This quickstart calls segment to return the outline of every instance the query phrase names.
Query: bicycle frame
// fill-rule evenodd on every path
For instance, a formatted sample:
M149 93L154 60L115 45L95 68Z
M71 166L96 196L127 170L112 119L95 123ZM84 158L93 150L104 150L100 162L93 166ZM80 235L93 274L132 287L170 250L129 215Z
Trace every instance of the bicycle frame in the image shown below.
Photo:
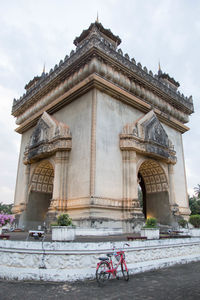
M129 280L129 274L125 259L125 254L123 250L119 250L117 251L116 252L115 247L113 247L113 252L111 253L107 253L107 257L99 257L100 262L97 263L96 272L96 279L99 285L103 285L110 277L111 273L114 278L119 279L119 276L117 276L117 270L120 264L121 268L121 270L123 277L124 280L127 281ZM117 265L113 264L112 256L114 255L116 259L116 264ZM128 246L130 245L128 244L123 244Z
M115 277L116 277L118 266L121 265L122 261L124 260L123 258L123 254L119 252L116 253L118 254L114 257L118 257L120 254L120 258L116 266L114 268L113 264L112 257L110 257L109 266L110 264L110 270L107 271L107 272L112 274L114 278Z
M109 266L109 268L104 272L109 273L113 275L113 277L116 277L117 274L117 270L120 264L121 265L123 262L126 269L126 271L128 271L127 266L125 260L123 256L124 256L124 251L120 251L116 252L116 257L120 256L120 258L116 266L114 268L112 258L111 256L109 260L107 260L107 262ZM101 263L100 261L97 265L97 269L98 267Z

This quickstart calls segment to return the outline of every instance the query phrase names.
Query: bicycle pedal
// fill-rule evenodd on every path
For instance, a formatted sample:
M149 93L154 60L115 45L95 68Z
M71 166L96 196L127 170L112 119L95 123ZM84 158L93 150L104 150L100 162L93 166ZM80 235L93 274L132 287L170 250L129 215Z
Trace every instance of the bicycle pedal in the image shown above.
M119 280L121 278L118 276L116 276L116 279Z

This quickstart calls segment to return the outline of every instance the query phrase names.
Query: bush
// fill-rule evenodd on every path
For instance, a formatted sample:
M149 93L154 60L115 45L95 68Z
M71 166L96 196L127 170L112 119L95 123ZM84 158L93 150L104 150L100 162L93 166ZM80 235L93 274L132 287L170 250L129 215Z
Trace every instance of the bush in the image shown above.
M200 215L191 215L189 219L189 222L196 228L200 228Z
M0 202L0 213L8 214L11 215L12 214L12 210L11 212L13 205L14 204L7 204L9 205L5 204L2 204L4 203Z
M152 217L150 219L149 217L146 221L144 228L157 228L157 219Z
M57 221L57 225L60 226L71 226L73 225L72 220L69 216L68 214L62 214L58 216Z
M191 215L195 215L200 214L200 200L198 199L194 196L193 197L189 197L189 204L191 212Z
M181 228L186 228L188 223L185 219L180 219L178 222L179 226L183 227Z

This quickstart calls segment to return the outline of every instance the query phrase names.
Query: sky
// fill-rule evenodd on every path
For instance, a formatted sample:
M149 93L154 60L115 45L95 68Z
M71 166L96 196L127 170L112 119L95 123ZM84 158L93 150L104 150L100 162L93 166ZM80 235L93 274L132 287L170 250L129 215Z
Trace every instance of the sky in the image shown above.
M168 74L180 83L180 92L187 96L193 95L195 113L190 116L190 121L187 125L191 130L183 135L188 192L192 196L194 192L193 188L200 184L199 172L200 164L200 137L199 124L200 110L199 99L200 81L199 77L200 67L200 0L82 0L6 0L0 0L0 127L0 202L7 203L13 203L21 136L13 130L17 127L11 113L13 98L17 99L25 92L24 87L34 76L41 75L44 64L47 72L56 64L74 49L73 41L75 37L80 35L83 30L88 28L91 23L95 21L98 12L99 20L105 28L110 28L112 32L122 39L121 49L154 73L158 72L158 62L160 61L162 71Z

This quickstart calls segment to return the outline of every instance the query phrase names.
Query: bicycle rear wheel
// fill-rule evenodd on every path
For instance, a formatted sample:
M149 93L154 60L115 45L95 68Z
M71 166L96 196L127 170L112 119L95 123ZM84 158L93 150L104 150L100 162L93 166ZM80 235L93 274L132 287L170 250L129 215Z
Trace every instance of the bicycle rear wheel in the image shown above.
M100 263L96 271L96 279L99 285L101 285L105 284L105 283L110 277L110 273L108 271L110 270L110 266L109 266L108 262L103 261L103 262Z
M123 276L124 280L127 281L129 280L129 274L128 269L124 261L122 261L121 265L121 269Z

